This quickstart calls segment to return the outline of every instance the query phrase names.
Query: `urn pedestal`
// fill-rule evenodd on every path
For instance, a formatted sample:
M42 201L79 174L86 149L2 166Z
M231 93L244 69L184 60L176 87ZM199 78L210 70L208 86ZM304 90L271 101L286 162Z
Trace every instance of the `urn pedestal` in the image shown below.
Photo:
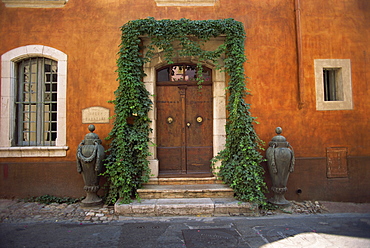
M81 205L86 207L97 206L102 204L102 199L96 194L100 187L99 184L99 176L102 171L103 165L103 160L105 156L104 149L99 138L97 134L93 133L95 129L95 125L89 125L88 130L89 128L90 133L86 134L84 139L79 145L77 151L77 169L78 173L81 173L85 184L84 189L86 192L86 198L82 200Z
M277 136L273 137L269 143L269 147L266 152L266 157L267 159L269 172L271 176L272 182L272 187L271 189L275 195L268 201L277 205L290 205L290 202L286 200L284 195L287 191L287 183L290 173L294 171L294 165L295 161L293 148L289 144L284 136L280 135L282 133L282 129L278 126L276 129Z

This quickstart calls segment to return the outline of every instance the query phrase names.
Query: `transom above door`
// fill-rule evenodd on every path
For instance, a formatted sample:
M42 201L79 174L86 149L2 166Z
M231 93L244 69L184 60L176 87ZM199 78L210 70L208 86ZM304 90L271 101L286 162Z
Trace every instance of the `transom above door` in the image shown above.
M202 73L204 81L201 88L198 85L196 80L198 76L196 65L188 64L175 64L157 70L156 106L157 108L157 155L159 162L159 175L163 177L189 176L204 177L212 175L210 166L213 153L213 103L211 70L204 67Z

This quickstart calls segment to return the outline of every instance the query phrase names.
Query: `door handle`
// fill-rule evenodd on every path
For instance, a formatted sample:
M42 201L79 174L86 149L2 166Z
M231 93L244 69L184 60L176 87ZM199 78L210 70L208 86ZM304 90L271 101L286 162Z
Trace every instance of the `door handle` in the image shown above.
M190 122L186 122L188 123L186 124L188 128L192 125L191 124Z

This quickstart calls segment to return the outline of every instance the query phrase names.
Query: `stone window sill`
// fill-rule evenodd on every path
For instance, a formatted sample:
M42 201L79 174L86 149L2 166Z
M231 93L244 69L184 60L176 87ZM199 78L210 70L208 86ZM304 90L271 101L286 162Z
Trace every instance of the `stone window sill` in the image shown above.
M5 7L12 8L60 8L64 7L68 0L1 0L5 5Z
M0 157L65 157L66 155L66 151L69 149L68 146L58 147L52 146L48 146L46 147L1 147L0 150Z
M217 0L155 0L157 6L214 6Z

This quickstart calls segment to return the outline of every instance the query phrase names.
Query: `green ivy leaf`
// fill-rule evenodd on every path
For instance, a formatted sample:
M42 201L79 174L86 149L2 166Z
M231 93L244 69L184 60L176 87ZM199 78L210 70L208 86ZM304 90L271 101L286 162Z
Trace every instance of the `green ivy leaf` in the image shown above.
M102 174L108 178L109 188L107 198L107 203L114 203L120 197L125 204L131 202L132 197L137 197L136 191L141 185L149 180L150 171L147 158L150 154L149 147L150 120L148 114L152 106L149 93L146 89L142 80L145 75L143 65L153 57L155 48L162 49L167 63L171 65L176 50L173 45L175 40L180 42L179 56L194 56L198 58L198 84L200 89L204 79L201 72L203 63L207 61L212 61L218 69L227 73L230 77L227 88L229 95L227 107L229 114L225 129L227 134L225 148L211 162L221 161L219 176L234 189L236 197L241 200L264 204L266 186L262 176L264 172L260 164L263 160L259 151L263 143L258 137L253 126L255 122L249 111L250 106L244 100L248 94L245 84L247 79L244 73L244 64L246 60L244 51L245 35L243 24L232 19L194 21L186 19L174 20L158 20L150 18L129 21L121 27L122 34L117 63L117 68L119 86L115 93L116 99L109 101L115 105L114 126L109 134L110 144L106 161L106 171ZM225 34L225 43L212 51L203 50L201 46L211 38ZM141 54L142 47L140 36L149 36L151 42L147 47L147 54ZM134 114L138 115L133 124L128 124L127 119ZM217 64L218 60L223 53L225 55L224 66Z

